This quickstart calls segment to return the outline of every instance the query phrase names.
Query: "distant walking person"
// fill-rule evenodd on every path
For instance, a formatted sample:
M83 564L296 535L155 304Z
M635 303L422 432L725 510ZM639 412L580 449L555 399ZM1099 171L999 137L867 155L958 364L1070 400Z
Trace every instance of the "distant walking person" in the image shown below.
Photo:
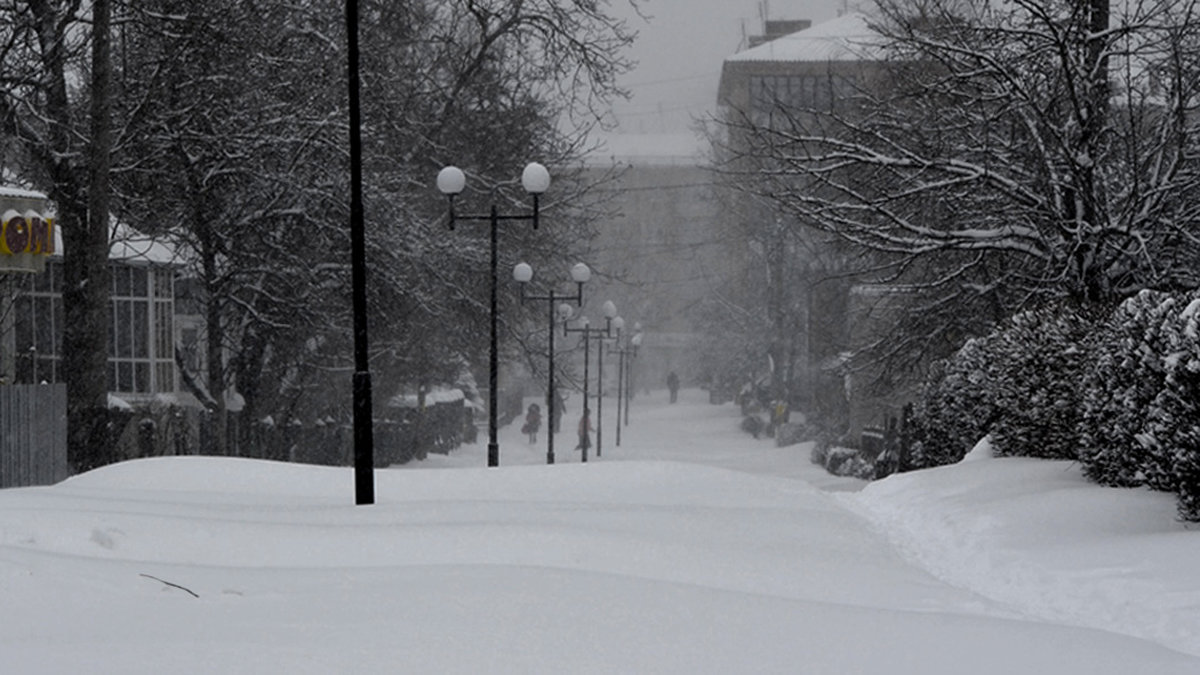
M670 371L667 377L667 384L670 394L670 403L673 404L677 402L678 392L680 384L677 374L673 371Z
M535 444L537 441L537 434L540 428L541 419L540 408L536 403L529 405L528 411L525 418L525 422L521 430L524 433L528 435L530 444Z
M578 430L579 441L576 450L581 450L585 458L587 451L590 447L590 437L589 433L593 430L589 420L590 410L585 408L584 412L580 419Z

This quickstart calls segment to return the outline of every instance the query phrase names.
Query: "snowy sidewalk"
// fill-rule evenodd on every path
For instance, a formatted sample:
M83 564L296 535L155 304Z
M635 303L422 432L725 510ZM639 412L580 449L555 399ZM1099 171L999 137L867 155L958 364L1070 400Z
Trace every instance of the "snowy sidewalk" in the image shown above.
M668 405L665 390L635 399L631 426L623 427L624 446L609 450L603 461L669 460L799 480L823 491L839 493L837 503L869 521L903 559L947 585L988 600L989 611L1048 622L1095 628L1149 640L1200 657L1200 567L1200 528L1176 521L1172 495L1098 487L1085 481L1075 463L1017 459L980 459L979 453L960 465L896 476L874 483L832 476L810 461L811 444L776 449L770 439L755 440L738 428L738 413L733 406L708 406L705 392L684 390L678 405ZM864 582L868 594L884 598L895 585L885 579ZM820 551L818 560L862 561L859 553ZM544 456L520 449L512 462L544 462ZM813 531L851 531L843 525L825 523ZM870 580L871 570L857 570L851 577ZM577 456L559 454L559 462L579 461Z

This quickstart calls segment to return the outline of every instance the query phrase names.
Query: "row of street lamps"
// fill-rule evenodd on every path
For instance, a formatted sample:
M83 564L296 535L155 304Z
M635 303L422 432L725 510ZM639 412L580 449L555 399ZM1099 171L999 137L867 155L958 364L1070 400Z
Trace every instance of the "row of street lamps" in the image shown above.
M624 319L617 315L616 305L611 300L604 303L605 325L603 329L590 327L587 317L581 316L577 319L578 327L570 328L567 323L572 310L568 304L559 308L564 317L563 324L564 335L575 333L581 334L584 346L583 399L583 416L581 422L580 439L585 442L581 443L581 461L586 463L588 458L588 449L586 438L591 420L589 401L589 383L590 345L593 340L604 341L616 339L624 326ZM597 398L596 437L596 456L600 458L602 449L603 353L603 341L598 351L598 374L600 381L600 390Z
M532 212L524 214L501 215L494 203L487 215L458 215L454 209L454 200L466 187L466 175L457 167L449 166L442 169L437 176L437 188L448 198L449 226L452 230L457 221L482 221L490 223L490 304L489 401L488 467L499 466L499 447L497 438L498 378L498 305L497 301L498 275L498 226L501 221L531 221L533 228L537 229L539 221L539 196L549 188L550 176L546 168L538 163L529 163L522 172L522 185L532 199Z
M525 263L519 263L513 269L513 278L520 285L522 305L527 301L547 301L549 321L548 351L549 355L547 409L548 430L547 437L547 464L555 464L553 423L555 419L556 388L555 384L554 349L554 328L556 307L561 315L564 306L568 315L571 311L569 302L574 302L578 307L583 305L583 286L590 278L590 269L583 263L578 263L571 268L571 277L576 286L576 292L572 294L556 294L552 288L549 293L542 295L531 295L526 292L526 287L533 277L533 268ZM489 415L496 414L489 410Z
M585 346L583 400L584 425L591 421L588 386L591 339L617 341L621 360L618 387L617 446L620 442L621 408L621 380L628 380L628 356L636 352L641 336L639 331L622 346L619 341L625 323L610 300L604 304L605 329L590 328L585 317L579 317L580 327L570 328L568 324L574 312L571 302L578 308L583 306L583 286L590 280L591 272L586 264L578 263L570 269L570 277L575 286L574 293L560 294L553 291L540 295L528 293L527 287L534 277L534 269L523 261L513 268L513 278L519 285L521 303L543 301L547 303L549 326L548 349L549 359L547 395L547 464L555 463L553 422L555 418L556 388L555 382L554 345L556 314L563 324L564 335L581 332ZM436 182L438 189L448 198L449 226L452 230L458 221L488 222L490 229L490 314L488 432L488 467L499 466L498 415L498 228L501 221L530 221L536 230L539 223L539 197L549 188L550 177L546 168L538 163L529 163L522 172L522 185L532 199L532 211L520 214L500 214L494 203L487 214L458 214L454 208L454 199L465 190L466 176L458 167L448 166L439 171ZM601 396L597 403L597 457L601 451ZM625 397L625 424L628 424L628 393ZM586 443L582 449L582 461L587 462ZM602 348L598 368L603 373Z
M359 61L359 13L357 0L346 0L345 17L347 32L347 61L350 186L351 290L354 344L353 403L353 444L356 505L374 504L372 396L368 349L366 254L362 180L362 156ZM454 212L454 198L465 189L466 177L460 169L450 166L442 169L437 176L437 187L449 200L450 227L460 220L489 222L490 226L490 329L488 466L498 466L497 415L498 406L497 257L498 224L505 220L528 220L537 229L539 214L539 196L549 188L550 174L542 164L529 163L522 172L522 185L533 200L532 211L524 214L501 215L494 203L488 214L460 215ZM575 296L528 296L524 294L525 283L532 279L532 268L521 264L514 273L522 284L522 301L544 298L548 301L551 315L550 386L549 406L553 406L553 367L554 301L571 299L582 306L582 286L591 273L582 263L571 270L578 287ZM553 463L553 428L548 435L548 462ZM628 397L626 403L626 424L628 420Z

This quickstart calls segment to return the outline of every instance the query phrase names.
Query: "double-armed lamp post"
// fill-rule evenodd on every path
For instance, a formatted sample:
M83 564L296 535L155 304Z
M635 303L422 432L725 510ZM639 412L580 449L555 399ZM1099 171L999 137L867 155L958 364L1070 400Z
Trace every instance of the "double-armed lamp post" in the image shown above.
M628 425L628 416L631 382L631 368L632 360L641 344L642 336L640 323L634 323L634 333L622 342L622 336L618 335L616 353L619 357L618 366L616 431L616 445L620 447L621 437L622 415L622 402L624 406L625 425Z
M449 226L452 230L458 221L488 222L490 226L490 310L488 436L487 462L489 467L497 467L499 462L498 423L498 308L497 298L498 276L498 229L500 221L531 221L534 229L538 228L539 210L539 196L549 188L550 177L546 168L538 163L530 163L524 169L521 179L523 187L532 198L532 211L526 214L502 215L494 203L487 214L457 214L454 209L454 198L465 190L466 180L465 175L458 167L448 166L440 171L437 177L437 188L448 197L449 211Z
M590 344L591 340L605 340L614 338L613 330L620 331L624 324L623 319L617 315L617 309L613 301L607 301L603 307L606 322L603 329L591 328L586 317L578 317L579 328L570 328L564 319L564 336L573 333L580 333L584 342L583 405L583 418L582 425L588 425L591 421L589 398L589 382ZM596 429L597 433L596 456L601 457L602 439L603 359L603 348L598 350L598 374L600 381L600 389L597 401ZM581 461L587 463L588 447L583 444ZM564 304L565 314L569 316L570 306ZM580 430L581 435L587 434L586 427Z
M564 321L570 316L571 309L569 303L575 303L577 307L583 305L583 285L590 279L591 271L584 263L578 263L570 269L571 280L576 284L576 292L572 294L557 294L552 290L544 295L532 295L526 292L526 287L533 277L533 267L523 262L514 267L513 278L520 284L521 300L523 304L527 301L545 301L548 305L549 330L548 335L548 348L549 360L547 398L547 420L548 424L547 443L547 464L554 464L555 458L554 450L555 388L554 342L555 326L555 314L557 310ZM566 308L566 314L562 314L562 308ZM562 303L561 308L555 304Z

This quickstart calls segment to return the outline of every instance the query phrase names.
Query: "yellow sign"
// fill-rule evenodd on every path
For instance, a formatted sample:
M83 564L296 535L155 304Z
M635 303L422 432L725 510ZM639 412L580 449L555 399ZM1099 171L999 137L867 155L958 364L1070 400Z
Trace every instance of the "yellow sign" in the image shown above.
M31 210L22 214L13 209L4 213L0 230L0 254L11 255L25 253L49 255L54 252L52 221Z
M0 263L0 271L14 271L39 272L44 270L46 257L55 252L54 221L31 207L44 205L44 199L35 199L32 193L13 193L0 192Z

